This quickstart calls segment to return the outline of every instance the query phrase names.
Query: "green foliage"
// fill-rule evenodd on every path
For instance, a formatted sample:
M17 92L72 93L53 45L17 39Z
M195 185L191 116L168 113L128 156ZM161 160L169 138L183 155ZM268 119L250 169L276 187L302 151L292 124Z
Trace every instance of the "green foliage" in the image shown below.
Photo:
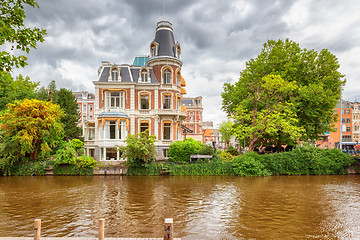
M134 176L138 176L142 175L149 176L159 175L161 174L162 166L160 163L152 162L150 163L145 163L136 165L132 165L128 166L127 175Z
M197 154L202 155L210 155L214 156L215 155L215 151L212 147L208 145L205 145L201 148L200 148Z
M128 166L135 166L144 164L149 163L154 160L156 153L155 146L154 142L155 142L156 137L152 135L149 135L148 130L143 132L139 133L133 135L129 134L126 141L127 145L125 146L120 146L119 148L122 153L122 157L127 158L127 162Z
M29 157L33 160L37 159L38 154L41 156L46 156L51 150L57 140L61 138L63 129L61 124L60 119L63 114L59 106L48 102L41 101L34 99L26 99L22 101L16 101L13 103L8 105L6 112L0 117L0 127L2 130L2 135L5 145L3 148L3 154L7 156L12 156L19 159L23 157Z
M64 165L66 164L71 165L75 165L76 163L76 159L78 155L74 147L70 146L72 145L68 143L65 143L57 152L55 155L55 165Z
M265 167L262 162L262 157L256 153L252 152L251 152L243 155L244 156L234 158L233 162L233 166L235 174L239 176L264 176L271 175L271 174Z
M8 103L12 103L16 100L22 100L26 98L30 99L36 97L36 89L40 83L37 83L30 81L29 77L24 78L21 74L14 80L10 73L0 71L0 111L4 111Z
M43 42L46 31L35 27L33 28L26 28L24 25L25 14L24 7L26 5L33 7L38 7L37 3L33 0L2 0L0 4L0 45L8 44L11 45L11 50L7 51L0 51L0 71L11 71L13 67L23 67L27 65L26 60L27 59L24 55L16 56L13 51L14 49L28 53L30 52L30 48L36 48L37 42Z
M76 159L76 164L81 168L93 168L99 166L99 162L94 159L93 157L85 155L82 155Z
M322 149L311 147L303 147L301 148L297 148L289 152L285 152L272 154L259 155L254 152L247 153L240 157L234 158L233 162L235 174L242 176L255 176L278 175L314 175L337 174L347 174L347 170L355 160L349 155L343 153L337 149Z
M226 152L230 153L231 155L235 156L239 155L239 153L238 148L237 150L234 146L230 145L226 150Z
M179 141L173 142L170 145L168 154L171 159L171 161L176 162L189 162L190 160L190 156L193 155L198 154L198 151L205 145L191 138L188 138L183 141Z
M235 175L233 170L232 163L230 162L226 162L219 161L215 162L206 163L192 164L187 163L183 164L176 164L173 166L169 166L170 175Z
M56 175L93 175L93 168L89 167L90 168L83 168L76 165L54 165L53 169L53 173Z
M46 173L44 169L44 162L27 162L29 163L16 164L11 166L7 166L5 169L0 167L0 173L2 172L5 177L6 176L29 176L33 174L38 176L43 175L47 174Z
M231 154L229 152L225 151L220 151L222 152L218 153L219 158L223 161L226 162L231 161L233 158Z
M325 49L318 52L313 50L301 49L297 43L287 39L275 41L271 40L267 42L259 55L254 59L249 60L246 64L246 68L241 72L239 81L234 84L224 84L223 101L223 108L227 114L235 119L236 127L236 134L239 140L247 137L250 141L250 151L258 142L275 142L278 146L282 143L291 143L299 137L303 140L313 140L318 138L320 134L330 130L334 117L333 110L340 96L340 87L346 82L340 79L344 76L338 70L340 66L335 56Z
M62 88L59 91L53 90L54 92L52 95L54 103L58 104L65 114L61 119L61 121L64 126L64 136L66 140L74 139L79 138L82 136L82 128L77 125L80 119L80 113L78 110L78 105L75 97L72 92L72 91Z
M233 123L229 120L227 121L225 121L221 123L220 122L219 129L220 134L221 132L222 140L226 141L225 142L227 147L229 145L231 137L234 135Z

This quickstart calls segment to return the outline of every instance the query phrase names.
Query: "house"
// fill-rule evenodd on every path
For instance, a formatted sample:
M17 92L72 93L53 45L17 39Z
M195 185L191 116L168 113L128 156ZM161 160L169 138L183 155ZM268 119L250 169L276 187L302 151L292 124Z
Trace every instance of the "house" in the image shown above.
M95 114L93 119L89 119L85 125L85 146L86 151L89 155L93 155L95 159L102 161L121 160L121 155L116 146L126 145L125 141L128 134L135 134L147 130L157 138L156 144L156 151L160 157L167 157L167 153L170 143L176 140L181 140L182 136L181 126L187 115L186 109L181 104L185 90L185 81L181 74L182 63L181 58L181 48L179 43L175 42L172 25L169 21L162 21L157 23L155 38L149 45L149 56L136 56L132 64L119 64L103 61L98 70L98 79L93 82L95 89ZM90 137L93 130L96 137Z
M181 104L186 108L187 112L187 117L183 123L184 126L191 131L183 131L184 137L185 138L193 138L194 140L202 142L203 140L202 128L203 122L202 114L203 112L202 102L202 98L200 95L199 97L193 98L182 98Z

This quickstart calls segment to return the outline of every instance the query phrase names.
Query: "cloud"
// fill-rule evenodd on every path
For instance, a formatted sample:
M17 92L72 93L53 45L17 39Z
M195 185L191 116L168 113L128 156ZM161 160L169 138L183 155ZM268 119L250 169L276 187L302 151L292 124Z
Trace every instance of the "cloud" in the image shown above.
M165 14L163 1L132 0L78 1L63 0L57 1L38 0L39 8L26 8L27 19L25 23L29 26L37 26L47 29L48 34L44 43L39 43L38 48L29 53L29 65L24 69L16 70L14 74L29 75L32 80L39 81L44 85L55 79L59 86L69 88L75 91L82 90L95 91L91 82L97 79L97 70L102 60L119 63L131 63L136 55L148 55L149 45L155 35L156 23L165 18L173 23L175 39L182 45L183 74L187 81L187 97L203 95L204 109L204 119L218 123L226 118L221 109L221 93L223 83L237 81L239 74L245 67L245 62L257 56L260 52L264 43L270 39L282 39L289 38L299 43L302 48L319 50L326 48L339 57L342 73L346 74L348 82L343 95L355 96L358 91L358 81L360 74L358 67L360 63L358 42L360 42L360 18L357 10L360 6L360 2L353 0L336 1L320 0L231 0L224 2L213 0L183 1L167 0Z

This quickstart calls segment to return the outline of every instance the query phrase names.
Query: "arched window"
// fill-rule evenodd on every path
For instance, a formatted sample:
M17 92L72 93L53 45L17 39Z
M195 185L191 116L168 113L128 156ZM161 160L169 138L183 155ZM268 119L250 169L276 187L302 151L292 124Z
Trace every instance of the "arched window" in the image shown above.
M165 69L163 75L164 84L171 84L171 71L169 69Z
M115 68L114 67L111 73L112 77L112 81L117 81L118 79L118 70Z
M141 72L141 82L148 82L148 73L144 68Z

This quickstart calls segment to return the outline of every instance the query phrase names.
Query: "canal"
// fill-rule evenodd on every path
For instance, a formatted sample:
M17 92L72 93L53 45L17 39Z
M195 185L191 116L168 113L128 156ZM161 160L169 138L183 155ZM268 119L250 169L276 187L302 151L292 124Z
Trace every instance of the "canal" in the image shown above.
M350 175L347 176L283 176L261 177L187 176L134 177L120 176L62 177L58 176L48 177L0 177L0 237L8 237L33 236L33 219L42 218L42 237L97 237L97 223L100 218L106 218L105 237L161 237L163 233L163 223L165 218L174 218L175 237L187 239L360 239L360 176Z

